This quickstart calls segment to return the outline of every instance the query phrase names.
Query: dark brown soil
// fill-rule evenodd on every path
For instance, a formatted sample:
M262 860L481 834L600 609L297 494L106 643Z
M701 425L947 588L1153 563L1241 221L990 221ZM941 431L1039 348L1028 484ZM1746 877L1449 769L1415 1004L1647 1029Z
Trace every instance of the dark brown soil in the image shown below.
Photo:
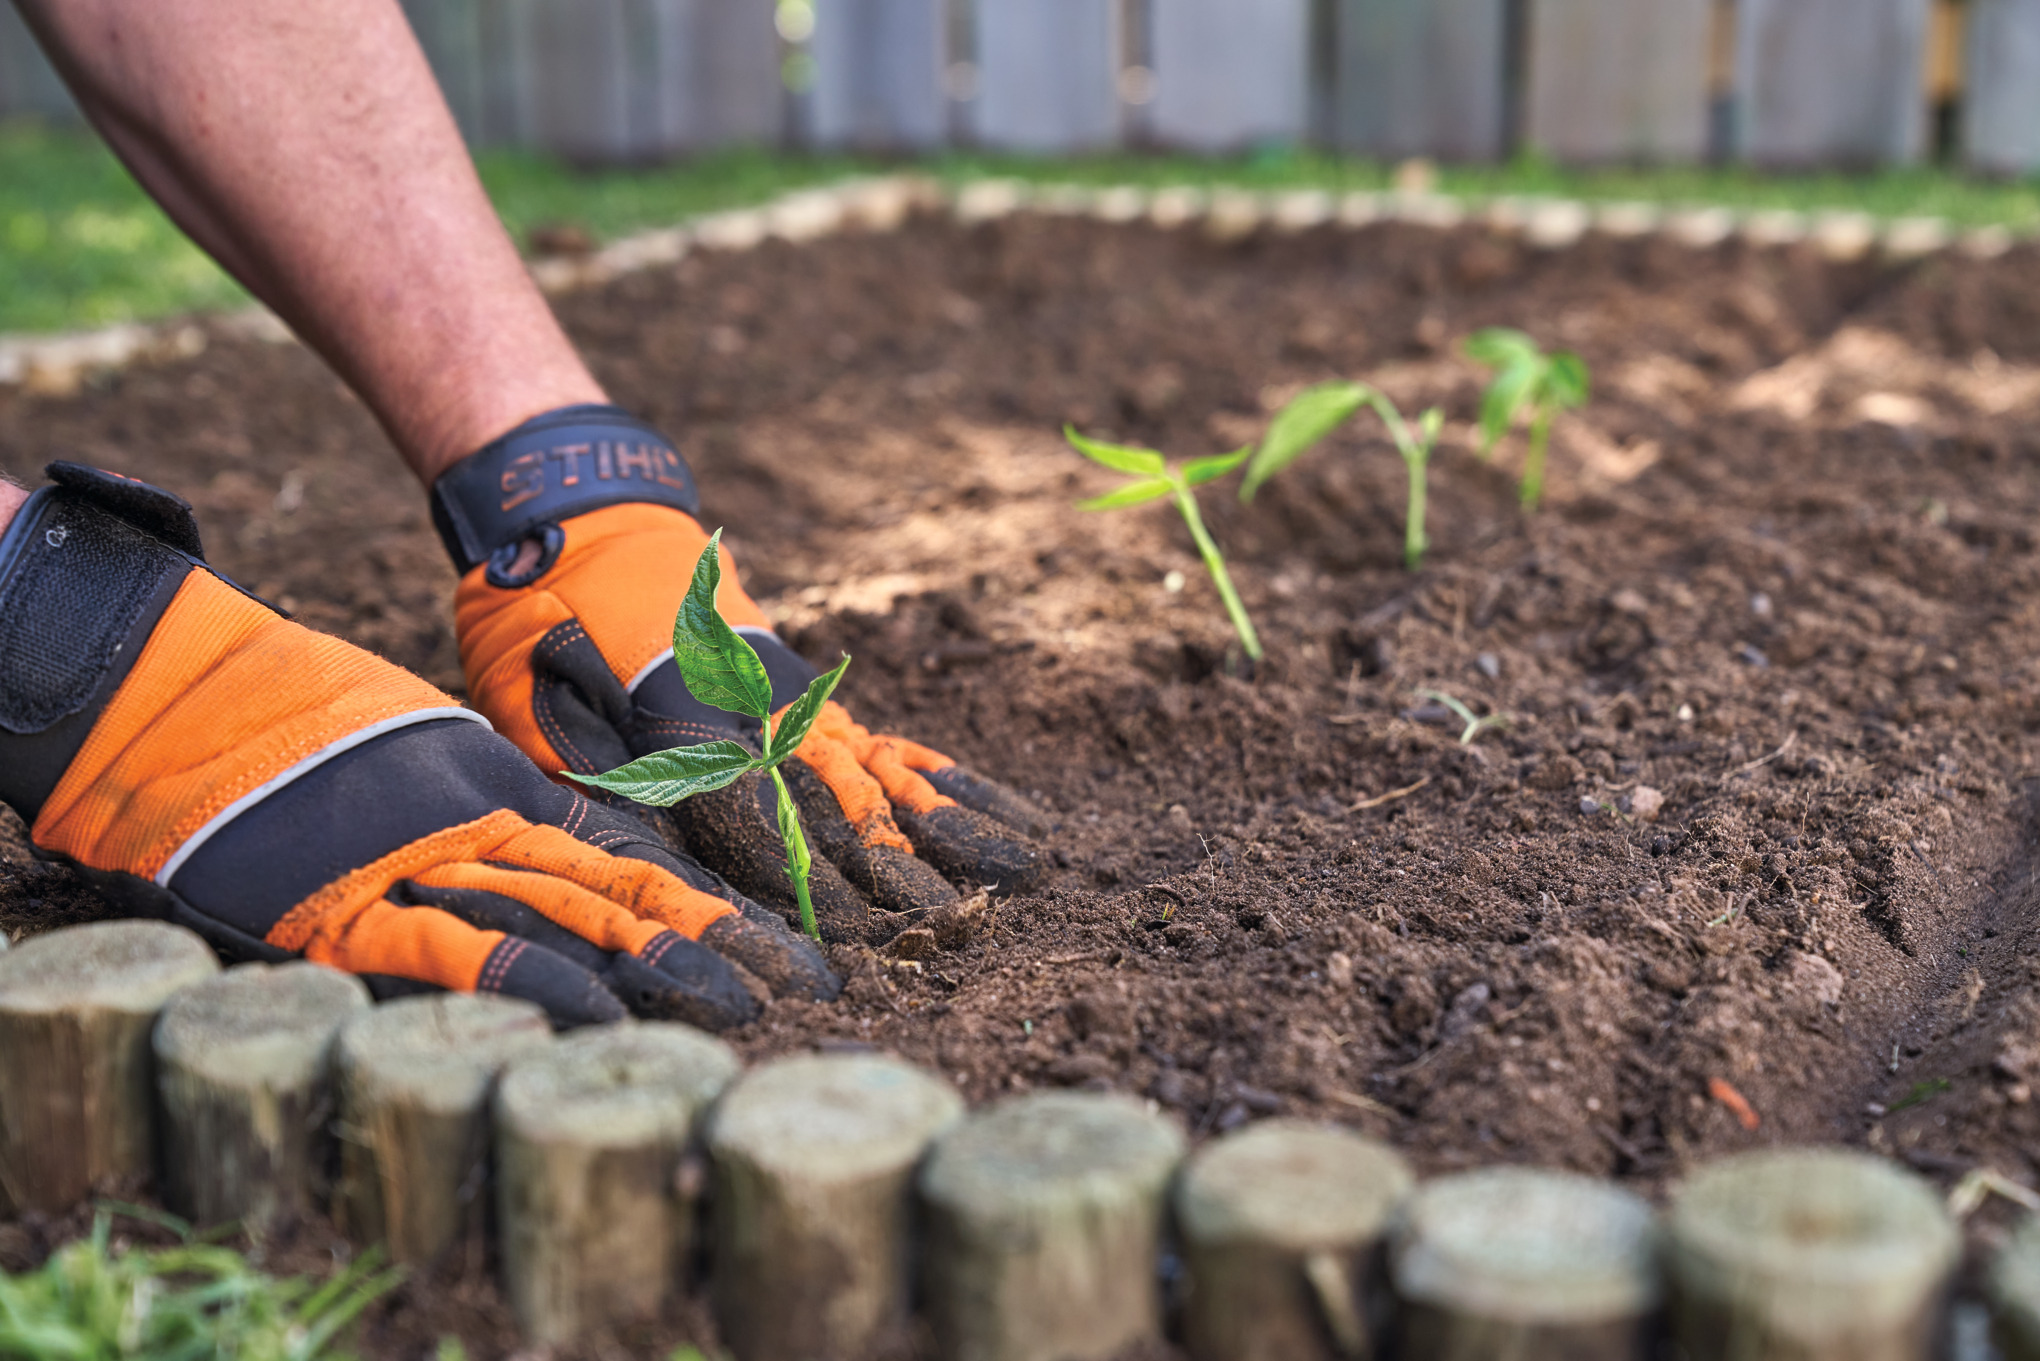
M1892 267L1786 252L1598 240L1552 255L1484 234L1386 227L1211 244L1190 233L1026 216L968 231L928 220L895 234L697 258L565 300L564 316L616 397L678 433L751 584L809 656L856 655L843 695L865 723L909 734L1032 793L1053 814L1055 874L1037 895L1003 902L974 944L913 967L839 951L856 976L840 1006L779 1005L735 1042L751 1057L817 1044L883 1046L942 1069L976 1101L1039 1085L1092 1085L1151 1095L1202 1136L1275 1112L1331 1118L1387 1137L1427 1172L1505 1160L1568 1166L1657 1188L1702 1157L1773 1141L1844 1141L1891 1152L1945 1181L1977 1165L2040 1180L2040 869L2032 854L2040 688L2040 252ZM219 339L199 358L117 374L75 398L0 394L0 466L21 477L59 455L151 477L196 502L217 563L256 591L457 691L450 587L421 499L359 405L305 351ZM1451 420L1433 471L1433 555L1418 575L1399 569L1403 467L1371 418L1340 434L1242 508L1220 487L1204 503L1270 651L1248 677L1185 532L1164 506L1090 517L1070 505L1111 482L1060 444L1062 422L1189 456L1240 446L1299 384L1336 375L1369 377L1410 410L1436 401ZM1471 449L1479 376L1455 346L1485 324L1514 324L1587 357L1598 391L1555 438L1550 508L1527 520L1513 509L1513 440L1489 467ZM9 865L0 881L0 923L17 932L94 910L62 871ZM1510 722L1466 745L1417 690L1438 689ZM1725 1083L1755 1110L1752 1131L1717 1094ZM1664 797L1655 821L1627 811L1647 788Z

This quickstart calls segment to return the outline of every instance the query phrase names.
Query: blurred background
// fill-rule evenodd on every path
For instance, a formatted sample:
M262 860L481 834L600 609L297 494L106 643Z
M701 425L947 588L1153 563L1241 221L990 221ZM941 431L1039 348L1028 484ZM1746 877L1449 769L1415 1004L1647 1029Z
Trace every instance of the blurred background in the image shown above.
M590 241L820 179L911 159L937 175L1371 187L1412 156L1439 162L1435 187L1458 193L1537 193L1944 215L1958 224L2040 225L2040 0L407 0L406 9L505 217L526 241L584 233ZM0 331L98 324L234 297L232 288L178 240L81 128L69 99L11 8L0 4Z

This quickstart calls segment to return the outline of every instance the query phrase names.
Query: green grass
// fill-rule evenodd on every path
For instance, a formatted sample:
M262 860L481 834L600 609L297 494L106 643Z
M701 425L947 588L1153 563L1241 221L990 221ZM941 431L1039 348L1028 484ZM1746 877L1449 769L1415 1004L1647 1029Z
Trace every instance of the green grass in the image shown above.
M64 330L239 305L246 296L175 229L96 139L85 132L0 123L0 332ZM1546 194L1600 200L1713 203L1737 207L1850 208L1887 216L1939 214L1962 226L1998 223L2040 232L2040 179L1994 183L1935 168L1892 170L1870 175L1765 175L1743 169L1706 167L1584 171L1527 158L1503 166L1441 166L1438 189L1471 196ZM580 173L530 154L491 151L478 158L482 176L505 222L520 240L536 224L575 223L603 241L704 211L760 201L786 190L885 168L879 162L738 150L661 168ZM1389 164L1302 150L1274 150L1219 160L1119 154L1069 160L950 154L918 162L920 168L950 182L988 175L1084 184L1229 184L1253 188L1383 189L1394 177Z

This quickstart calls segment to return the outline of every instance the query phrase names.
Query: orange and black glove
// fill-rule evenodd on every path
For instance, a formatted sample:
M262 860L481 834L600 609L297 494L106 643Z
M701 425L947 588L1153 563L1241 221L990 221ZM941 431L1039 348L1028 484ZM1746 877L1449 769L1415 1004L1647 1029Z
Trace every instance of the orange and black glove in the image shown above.
M728 737L757 746L758 725L695 700L669 654L675 616L709 536L699 524L693 480L674 448L652 428L611 407L580 406L536 417L446 472L434 486L434 518L461 573L455 614L471 701L544 770L599 774L649 752ZM1025 887L1039 871L1039 816L1015 793L918 744L869 732L833 701L783 770L817 852L809 885L824 939L880 943L927 911L958 901L958 886L1004 893ZM667 824L686 849L745 893L785 905L793 902L770 783L752 774L716 793L692 797L671 809ZM776 708L800 696L817 671L780 641L741 586L725 552L718 609L759 653L772 681Z
M0 539L0 795L29 823L38 852L68 861L121 907L190 925L229 957L275 959L296 955L365 976L381 995L426 987L503 992L542 1004L560 1026L614 1020L630 1012L720 1028L753 1018L761 1006L733 962L777 993L826 999L839 987L816 950L778 918L655 841L639 823L551 783L480 717L417 678L341 641L295 625L206 566L188 505L166 492L103 472L58 462Z

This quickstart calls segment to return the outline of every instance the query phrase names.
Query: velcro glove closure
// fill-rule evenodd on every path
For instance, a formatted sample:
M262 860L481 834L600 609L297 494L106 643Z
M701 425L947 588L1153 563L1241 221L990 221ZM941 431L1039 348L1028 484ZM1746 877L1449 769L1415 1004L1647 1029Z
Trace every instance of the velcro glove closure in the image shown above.
M692 473L671 443L653 427L612 406L585 404L556 409L532 418L446 470L434 483L431 500L434 523L456 567L463 575L501 553L505 566L521 541L574 516L606 506L630 502L657 504L695 514L699 502Z

